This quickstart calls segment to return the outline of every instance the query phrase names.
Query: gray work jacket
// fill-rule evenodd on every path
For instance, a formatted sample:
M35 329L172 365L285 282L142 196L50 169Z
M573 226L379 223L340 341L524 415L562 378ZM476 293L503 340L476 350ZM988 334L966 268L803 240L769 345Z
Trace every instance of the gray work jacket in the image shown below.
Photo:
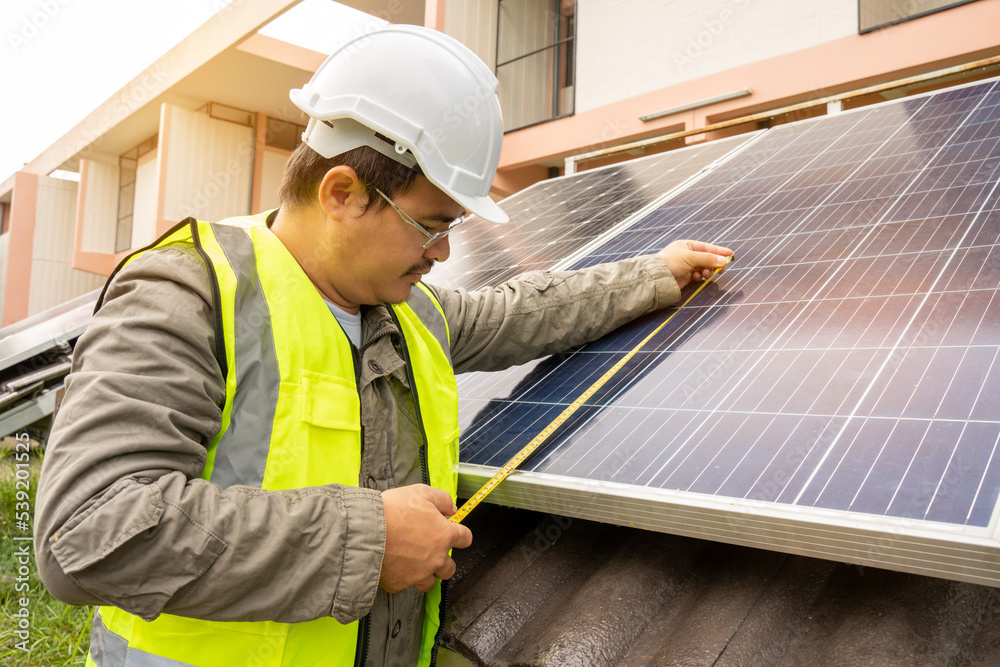
M400 335L384 306L364 307L360 386L364 440L359 487L328 486L275 492L238 486L222 489L200 478L208 444L219 428L226 387L215 355L215 333L209 278L201 259L191 249L168 247L141 254L113 279L103 305L77 344L64 398L50 435L37 496L35 542L38 568L45 585L58 598L74 604L111 604L150 620L163 612L212 620L301 622L328 615L345 624L371 613L369 664L413 664L421 640L421 594L413 588L391 596L378 587L385 535L381 490L420 481L419 430L403 362L394 345ZM638 316L676 302L678 286L659 257L647 256L574 272L531 272L497 287L470 292L434 288L449 324L455 372L498 370L593 340Z

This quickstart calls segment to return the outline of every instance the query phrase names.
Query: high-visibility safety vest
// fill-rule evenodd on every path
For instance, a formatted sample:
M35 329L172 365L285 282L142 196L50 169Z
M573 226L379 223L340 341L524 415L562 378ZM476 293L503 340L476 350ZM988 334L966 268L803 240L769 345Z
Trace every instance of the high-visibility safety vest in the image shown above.
M265 225L265 214L208 224L188 218L151 245L127 258L116 271L144 251L179 244L193 246L205 260L212 276L219 358L227 388L220 432L211 440L203 477L220 486L247 485L272 491L330 484L359 486L361 458L361 406L353 346L311 282L278 238ZM330 616L302 623L206 621L164 614L149 622L115 607L103 606L96 611L88 664L103 667L139 667L168 665L286 667L306 665L348 665L360 663L367 649L367 619L343 626ZM424 482L456 496L458 448L457 388L450 359L447 324L439 304L428 289L418 283L407 302L389 308L404 337L404 351L414 402L422 422L424 445L421 458ZM419 665L430 665L440 618L441 582L425 598L423 637Z

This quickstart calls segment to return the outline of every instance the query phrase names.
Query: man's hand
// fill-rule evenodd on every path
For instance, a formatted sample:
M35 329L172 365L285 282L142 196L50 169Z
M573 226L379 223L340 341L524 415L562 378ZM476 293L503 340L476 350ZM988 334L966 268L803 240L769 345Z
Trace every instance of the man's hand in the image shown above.
M697 241L681 240L672 242L657 254L665 262L678 284L682 290L690 281L699 281L710 277L716 268L725 265L734 253L730 249Z
M472 533L468 528L448 520L457 510L450 496L446 491L420 484L390 489L382 492L386 529L386 540L379 585L389 593L395 593L412 586L423 592L429 591L437 579L448 579L455 573L456 565L447 552L452 548L465 548L472 544Z

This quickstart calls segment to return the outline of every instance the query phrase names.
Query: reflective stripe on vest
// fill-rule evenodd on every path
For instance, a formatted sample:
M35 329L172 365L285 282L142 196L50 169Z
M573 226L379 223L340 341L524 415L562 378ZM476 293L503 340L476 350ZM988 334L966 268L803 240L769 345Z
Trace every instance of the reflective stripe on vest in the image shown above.
M235 352L235 381L237 387L254 387L273 386L279 374L270 314L257 273L254 248L249 236L241 229L234 226L218 225L213 227L215 238L235 275L235 290L233 302L235 327L232 341L227 339L227 350L231 345ZM263 391L250 391L237 393L238 403L231 406L228 426L215 445L210 480L222 488L239 485L262 488L276 408L276 398ZM214 253L214 247L206 252Z
M220 430L210 443L203 477L224 488L239 484L274 490L333 484L358 486L360 473L361 431L360 401L351 344L311 282L281 242L265 227L263 215L209 224L190 220L172 230L151 247L181 244L195 247L209 266L217 312L217 337L225 341L218 353L227 388ZM129 666L136 651L157 661L149 664L193 664L206 667L250 660L261 667L319 664L349 664L354 659L358 636L357 623L340 625L331 616L304 623L204 621L164 614L150 623L114 607L101 607L96 617L91 659L99 667L124 666L121 641L127 646ZM422 459L431 484L456 495L458 448L457 388L450 360L449 331L440 306L429 289L420 284L406 304L390 307L402 333L414 400L426 439ZM425 598L425 619L419 665L430 665L432 643L439 624L440 582Z
M182 663L168 659L129 646L125 638L109 630L105 626L96 608L93 620L90 649L85 665L90 666L121 665L131 667L190 667Z
M434 335L447 358L449 366L453 366L450 353L450 332L442 308L428 288L422 283L416 283L416 287L407 303L412 309L418 318L428 329Z

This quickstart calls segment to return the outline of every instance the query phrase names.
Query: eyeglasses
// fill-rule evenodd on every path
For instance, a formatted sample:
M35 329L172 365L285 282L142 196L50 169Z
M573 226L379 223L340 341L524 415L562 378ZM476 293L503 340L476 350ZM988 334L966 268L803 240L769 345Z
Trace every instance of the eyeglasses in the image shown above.
M454 231L457 227L468 219L467 215L463 215L450 222L448 228L440 232L432 233L397 206L387 195L377 188L373 189L397 212L404 221L421 231L428 239L422 246L425 249L443 237Z

